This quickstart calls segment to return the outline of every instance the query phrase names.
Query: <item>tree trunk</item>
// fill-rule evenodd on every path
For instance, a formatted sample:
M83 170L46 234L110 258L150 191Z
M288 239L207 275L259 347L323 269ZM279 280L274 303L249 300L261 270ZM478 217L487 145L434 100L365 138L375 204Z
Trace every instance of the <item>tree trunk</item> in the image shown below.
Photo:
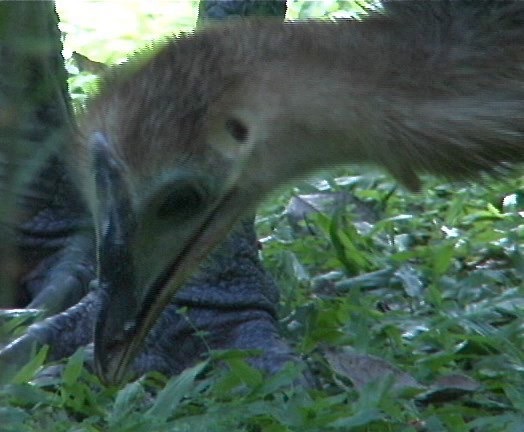
M0 3L0 97L0 189L2 196L0 207L0 307L11 306L17 302L16 282L24 267L17 258L17 249L15 243L15 227L41 209L51 197L40 194L29 185L44 165L51 162L52 156L60 149L70 132L71 109L67 89L66 73L61 52L62 48L58 26L58 18L52 2L30 1L9 1Z

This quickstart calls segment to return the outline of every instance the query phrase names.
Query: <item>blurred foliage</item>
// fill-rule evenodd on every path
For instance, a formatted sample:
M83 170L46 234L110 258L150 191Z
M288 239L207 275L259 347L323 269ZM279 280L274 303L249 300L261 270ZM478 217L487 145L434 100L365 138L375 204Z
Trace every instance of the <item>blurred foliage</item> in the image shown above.
M399 189L390 178L365 168L337 170L320 175L272 197L260 210L257 221L264 262L278 281L282 291L281 330L307 360L318 386L307 391L296 383L301 371L296 366L266 378L244 362L245 352L216 353L213 358L169 379L154 373L121 389L106 388L81 367L83 353L79 352L67 361L60 376L31 378L41 371L40 357L23 370L24 381L0 387L0 427L2 431L263 431L274 432L297 431L389 431L520 432L524 423L523 241L524 183L518 176L503 183L486 179L482 185L452 184L426 178L426 192L414 196ZM59 1L64 30L68 31L65 47L102 62L117 61L156 35L189 30L195 18L196 2L118 2L98 4ZM299 194L342 193L354 198L344 205L312 212L291 222L287 203ZM363 10L358 4L349 1L289 2L290 18L348 16ZM225 362L230 368L209 368L215 362Z
M64 44L66 54L77 51L87 56L93 60L109 64L121 62L131 53L148 43L174 33L187 32L193 29L197 16L198 1L158 1L150 2L142 0L106 1L77 0L73 2L66 0L57 0L56 3L61 22L60 27L65 37Z
M182 0L176 1L160 0L152 2L141 0L118 1L64 0L56 0L56 6L61 20L60 27L63 34L66 65L71 74L69 84L73 100L77 109L82 107L88 95L97 91L96 76L90 73L79 71L78 64L73 58L75 51L95 62L99 62L109 65L121 63L134 53L156 41L174 34L193 31L198 14L198 0ZM314 18L331 19L337 17L355 17L364 12L374 2L367 0L356 1L340 0L288 0L288 10L286 18L291 20Z

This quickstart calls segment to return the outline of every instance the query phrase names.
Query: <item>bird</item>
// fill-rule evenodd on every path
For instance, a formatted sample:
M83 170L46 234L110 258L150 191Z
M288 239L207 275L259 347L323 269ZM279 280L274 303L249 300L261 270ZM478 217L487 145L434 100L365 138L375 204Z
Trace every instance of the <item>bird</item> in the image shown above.
M524 3L517 1L436 0L432 1L385 1L381 7L360 20L315 21L282 23L271 19L239 19L231 23L216 23L159 43L108 73L101 83L99 95L93 98L81 118L76 136L64 151L71 177L82 194L96 230L96 319L94 325L94 368L106 382L119 383L125 381L152 328L189 278L195 277L240 220L277 188L316 170L351 163L381 166L410 191L418 191L423 186L419 175L429 173L452 179L478 179L509 174L523 159L524 72L521 65L524 45Z
M86 366L91 366L93 333L104 291L97 288L96 267L102 267L104 261L96 258L93 216L89 213L74 181L64 166L64 152L57 150L35 175L21 200L24 218L19 217L13 233L24 269L17 284L17 293L25 303L19 303L46 318L31 325L26 332L0 351L0 382L8 381L20 366L30 360L35 350L47 345L47 360L57 360L71 355L79 348L86 347ZM278 331L277 322L278 287L259 259L259 247L255 236L253 215L247 215L205 261L200 272L185 283L184 288L163 311L155 326L149 333L144 347L133 363L128 379L154 370L169 376L177 374L201 359L211 350L234 349L257 350L259 354L248 358L250 364L267 373L275 373L289 362L299 363L300 359ZM222 19L230 15L285 17L286 1L203 0L199 4L199 22ZM62 101L67 109L68 103L64 78L60 93L51 93L50 105ZM46 10L47 16L39 9L36 16L47 22L57 24L52 4ZM116 249L108 242L108 250L99 245L97 254L111 259ZM53 78L60 75L54 69L42 75ZM68 141L70 129L60 128L65 132L63 141ZM74 119L64 114L63 121L72 124ZM62 64L55 60L52 64L59 72ZM41 37L53 40L54 34L44 33ZM61 56L58 48L49 55ZM38 106L31 107L37 112L42 109ZM45 373L57 373L54 369Z
M75 306L29 328L28 334L1 351L0 360L21 359L33 342L49 343L67 356L76 342L90 343L94 327L94 369L107 384L122 384L137 364L145 370L159 365L151 354L160 342L149 334L171 327L176 299L219 306L224 292L201 282L203 274L223 275L222 263L236 260L236 242L253 238L252 229L238 223L271 192L286 183L321 168L350 163L380 165L410 190L421 189L419 174L427 172L455 179L474 179L488 174L503 175L522 160L522 87L523 3L516 1L385 1L382 8L360 20L283 23L266 18L208 25L192 33L161 42L108 73L80 121L79 129L61 154L67 162L67 191L81 190L86 209L78 207L78 223L95 226L96 242L83 229L56 266L51 256L53 286L70 258L80 257L81 282L91 279L92 290ZM228 308L229 316L241 323L244 316ZM28 223L28 245L32 241L35 227ZM168 335L169 353L177 351ZM37 296L45 301L46 286Z
M70 144L68 161L95 221L98 258L97 281L102 300L95 328L95 370L113 384L122 382L156 320L191 275L245 214L253 211L276 188L319 169L346 164L369 164L383 168L409 190L418 191L423 186L419 175L427 173L460 180L505 175L524 158L524 68L524 3L517 1L388 1L361 20L314 21L282 23L271 19L246 19L206 26L200 30L164 41L116 68L101 82L99 95L92 100L81 118L77 138Z

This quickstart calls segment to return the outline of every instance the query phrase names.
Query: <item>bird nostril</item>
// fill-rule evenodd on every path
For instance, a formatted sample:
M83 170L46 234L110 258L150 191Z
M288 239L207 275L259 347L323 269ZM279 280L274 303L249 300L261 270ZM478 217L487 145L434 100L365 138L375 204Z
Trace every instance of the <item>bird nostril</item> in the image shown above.
M157 217L160 219L172 218L174 216L190 216L199 211L204 202L204 191L192 185L185 185L180 187L180 186L169 192L160 205L157 210Z

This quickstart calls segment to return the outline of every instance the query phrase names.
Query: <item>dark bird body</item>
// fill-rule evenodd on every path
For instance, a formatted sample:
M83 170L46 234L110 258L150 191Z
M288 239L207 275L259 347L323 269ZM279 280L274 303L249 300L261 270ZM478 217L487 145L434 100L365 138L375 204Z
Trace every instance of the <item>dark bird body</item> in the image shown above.
M524 3L519 1L410 1L386 2L384 10L357 21L279 23L272 20L247 20L213 26L163 43L116 69L102 84L100 95L92 101L81 122L79 137L70 149L70 161L97 227L98 280L101 302L95 337L96 370L110 382L121 382L159 315L182 285L237 222L274 189L291 180L321 168L350 163L363 163L381 166L412 191L420 189L419 173L431 173L454 179L470 179L486 174L499 175L524 159Z

